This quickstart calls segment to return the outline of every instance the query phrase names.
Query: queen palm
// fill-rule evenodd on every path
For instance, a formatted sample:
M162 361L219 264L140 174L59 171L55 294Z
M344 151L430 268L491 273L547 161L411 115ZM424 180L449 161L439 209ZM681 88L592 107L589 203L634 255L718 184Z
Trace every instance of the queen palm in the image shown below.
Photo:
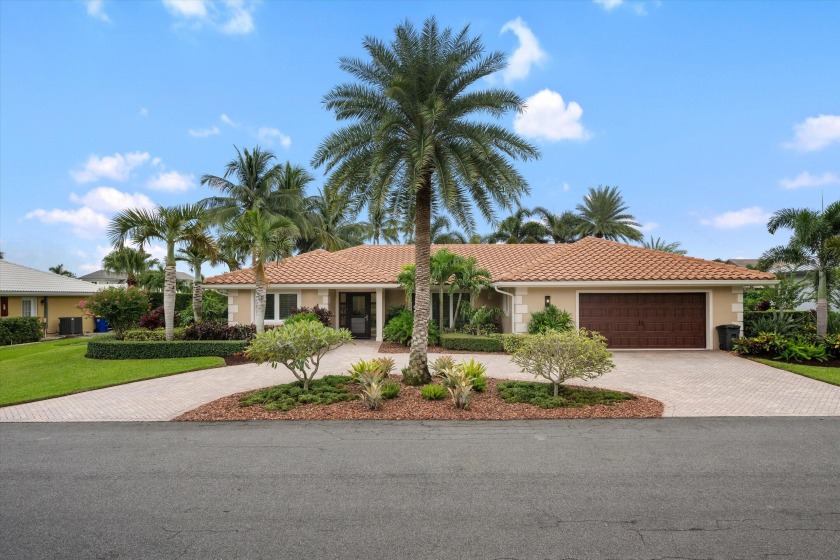
M820 212L814 210L787 208L775 212L768 222L768 231L773 235L780 229L789 229L793 232L788 244L774 247L766 251L760 258L759 268L767 269L776 263L786 263L790 265L810 265L816 269L817 304L816 308L817 320L817 334L822 336L826 333L828 324L828 313L827 296L829 292L829 278L831 270L840 266L840 244L835 240L840 234L840 201L836 201Z
M488 237L489 243L523 244L546 243L546 238L549 232L543 223L530 219L537 211L520 207L511 215L502 220L498 225L495 232L491 233Z
M115 274L124 274L126 277L126 284L130 287L136 287L138 284L138 278L148 271L159 262L141 249L136 249L129 246L122 246L112 251L103 258L102 263L103 269L107 272Z
M167 341L173 340L176 285L176 248L191 246L206 248L212 246L213 242L206 230L207 212L199 205L186 204L168 207L159 206L153 209L127 209L114 216L108 229L109 240L114 246L122 247L130 240L140 247L155 240L162 242L166 246L164 299L165 328Z
M74 273L64 268L64 264L59 264L50 268L49 266L49 271L55 274L72 278L74 278L77 276Z
M470 38L468 26L457 32L440 28L434 18L429 18L420 32L408 21L396 27L394 38L388 43L368 36L362 43L369 59L342 57L339 66L358 81L334 87L324 98L326 108L333 111L338 120L352 122L329 135L320 145L311 163L316 167L324 166L330 174L330 184L372 200L392 200L392 208L413 208L416 270L416 308L409 363L412 376L418 382L428 382L427 343L430 297L430 224L433 205L453 216L461 227L472 229L474 207L487 221L495 218L494 203L503 208L512 208L528 190L527 183L510 161L538 158L537 149L506 129L490 121L487 117L499 118L510 112L520 112L525 108L522 99L511 90L471 88L505 67L505 54L498 52L486 54L479 38Z
M634 216L628 213L628 207L617 187L601 186L595 188L590 187L588 193L584 198L583 203L575 206L581 221L578 230L579 234L585 236L593 236L615 241L631 241L642 242L645 238L639 229L641 225L636 222Z
M294 249L295 241L300 232L290 218L275 215L264 210L246 210L240 217L226 223L225 230L220 239L219 244L222 249L237 256L248 255L250 259L255 281L255 307L257 332L264 332L266 295L268 280L266 274L266 263L290 255Z
M649 240L644 241L642 246L647 249L655 250L680 255L686 255L687 251L681 248L681 242L667 242L658 237L654 239L651 235Z

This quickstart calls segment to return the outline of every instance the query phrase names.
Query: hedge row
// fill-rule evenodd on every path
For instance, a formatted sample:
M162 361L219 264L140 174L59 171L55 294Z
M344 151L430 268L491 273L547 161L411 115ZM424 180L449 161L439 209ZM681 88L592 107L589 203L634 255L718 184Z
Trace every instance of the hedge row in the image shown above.
M141 328L126 331L123 333L125 341L166 341L166 335L165 328L151 329L145 329ZM184 327L174 327L173 332L174 340L184 340L186 328Z
M0 345L18 344L32 342L38 342L43 335L40 319L37 317L14 317L10 318L0 319Z
M501 340L497 338L489 336L481 336L458 333L443 333L440 342L443 348L454 350L489 352L503 352L504 348Z
M119 341L109 336L99 336L91 340L88 344L86 357L96 359L148 359L217 356L223 357L243 351L248 346L248 341L174 341L170 342L160 341Z

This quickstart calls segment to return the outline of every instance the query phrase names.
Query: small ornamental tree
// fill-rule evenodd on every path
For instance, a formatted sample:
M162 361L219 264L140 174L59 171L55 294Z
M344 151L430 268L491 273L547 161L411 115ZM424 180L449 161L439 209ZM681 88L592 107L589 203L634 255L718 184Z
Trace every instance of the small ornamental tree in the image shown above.
M511 359L526 372L551 381L554 385L554 396L559 396L560 385L568 379L594 379L612 370L615 366L611 359L612 354L607 350L606 339L598 333L581 329L562 332L550 331L532 336L521 348L514 353Z
M258 363L269 363L276 368L278 363L287 367L303 385L304 391L308 391L309 384L317 372L322 358L327 352L352 341L352 333L346 329L333 330L316 321L299 321L259 333L245 352L248 358Z
M93 294L86 300L80 302L78 307L84 311L86 315L102 317L106 319L113 330L116 338L122 341L125 331L136 327L139 321L149 310L150 305L148 295L143 291L137 288L109 287Z

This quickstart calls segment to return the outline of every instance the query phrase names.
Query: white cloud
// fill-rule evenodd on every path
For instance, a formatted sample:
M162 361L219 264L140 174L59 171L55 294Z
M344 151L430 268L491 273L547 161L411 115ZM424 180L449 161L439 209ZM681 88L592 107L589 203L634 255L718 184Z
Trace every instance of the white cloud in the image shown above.
M109 220L106 216L87 207L83 207L73 210L69 210L55 209L51 210L37 209L26 214L26 219L36 219L45 223L64 223L72 225L74 233L80 237L88 239L94 238L103 233L109 224Z
M139 110L139 114L140 116L145 118L146 117L149 115L149 110L145 107L141 107Z
M593 0L594 3L599 5L603 7L607 12L611 11L622 4L624 0Z
M711 225L719 229L727 229L736 228L748 225L766 224L772 215L759 207L755 206L735 211L729 211L713 217L709 219L702 219L701 223L705 225Z
M149 189L171 192L183 192L191 188L195 187L193 174L182 174L176 171L162 172L157 175L148 181L146 185Z
M148 197L141 193L135 193L131 194L109 187L98 187L81 196L71 193L70 200L99 212L111 213L115 213L128 208L153 208L157 205Z
M126 181L129 177L131 170L149 160L150 156L147 152L132 152L124 154L117 153L112 156L106 156L90 155L83 169L69 172L77 183L88 183L103 177L118 181Z
M794 139L789 143L785 145L785 147L801 151L817 151L836 141L840 141L840 115L821 115L817 117L811 117L807 118L801 123L797 124L793 127L795 132Z
M163 0L163 4L169 13L182 22L187 22L192 27L196 29L206 26L216 29L222 33L234 35L251 33L254 29L253 13L254 1L246 2L242 0L222 0L215 2L208 0Z
M221 114L220 119L223 123L227 125L232 127L236 127L237 126L232 119L231 119L225 114Z
M504 82L508 83L526 78L530 72L532 65L541 63L546 57L546 53L540 48L538 40L526 23L519 17L504 24L500 33L511 31L516 35L519 41L519 45L509 59L507 67L501 73Z
M795 189L807 187L822 186L831 185L840 183L840 178L832 172L826 172L821 175L812 175L806 171L801 173L792 179L783 178L779 182L784 189Z
M653 222L648 222L641 225L640 230L644 233L648 233L653 231L659 227L659 223L655 222L651 221Z
M192 18L202 19L208 16L207 3L205 0L163 0L164 7L173 15L189 19Z
M291 144L291 138L275 128L267 127L261 127L257 133L257 137L261 140L271 144L276 141L284 148L289 148Z
M218 135L221 131L217 126L213 125L213 126L209 128L199 129L191 129L187 132L192 136L198 138L205 138L214 135Z
M562 189L564 192L568 192L571 188L571 187L568 182L564 182L562 185Z
M573 140L588 140L592 134L584 128L580 121L583 111L579 104L575 102L570 102L566 104L560 94L549 89L545 89L526 99L526 110L514 118L514 130L523 136L544 139L550 141Z
M228 10L227 16L227 21L220 25L220 32L227 34L249 34L254 28L252 13L252 7L244 4L243 0L223 0Z
M86 5L87 14L92 17L99 19L106 22L110 22L111 21L107 13L105 13L103 4L104 4L103 0L87 0Z
M161 165L162 161L160 157L156 157L151 160L151 165L155 167L157 167Z

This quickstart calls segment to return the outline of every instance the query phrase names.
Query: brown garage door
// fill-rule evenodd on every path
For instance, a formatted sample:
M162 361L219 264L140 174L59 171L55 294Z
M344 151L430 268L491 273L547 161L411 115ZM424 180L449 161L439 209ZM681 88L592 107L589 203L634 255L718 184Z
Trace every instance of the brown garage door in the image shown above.
M611 348L706 348L706 293L599 293L595 294L579 294L580 327L599 332L605 336Z

